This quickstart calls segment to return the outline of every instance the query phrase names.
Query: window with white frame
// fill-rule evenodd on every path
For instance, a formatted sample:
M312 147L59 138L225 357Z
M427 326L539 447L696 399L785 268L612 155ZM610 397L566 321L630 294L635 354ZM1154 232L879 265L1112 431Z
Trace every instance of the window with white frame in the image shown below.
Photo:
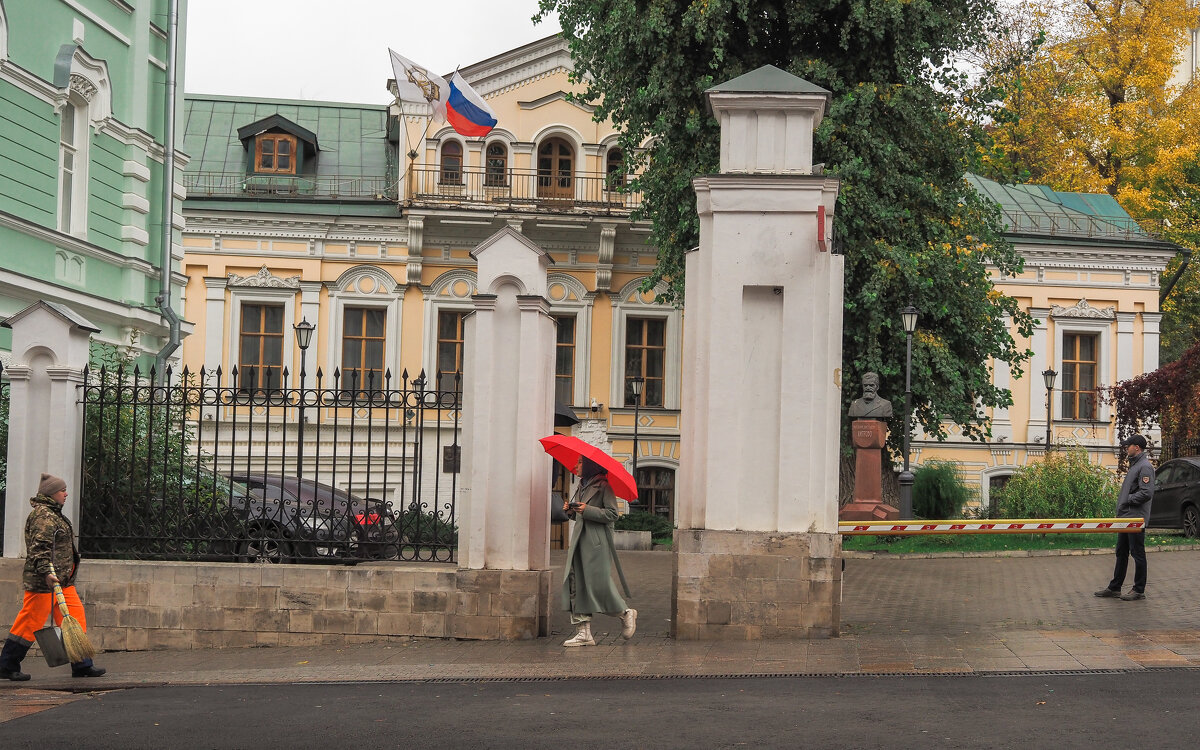
M664 403L664 393L666 354L666 320L659 318L647 318L630 316L626 318L625 333L625 382L623 403L627 406L633 406L638 399L634 395L633 378L642 378L643 384L639 406L644 407L662 407Z
M456 310L441 310L438 314L437 337L437 389L441 391L456 391L456 377L462 373L465 341L464 325L467 312Z
M375 307L354 307L346 306L343 312L341 372L341 387L357 391L378 390L383 388L386 336L386 309Z
M497 141L487 143L485 161L486 165L485 186L490 187L503 187L509 185L508 170L508 148L503 142Z
M1062 419L1092 420L1096 419L1098 351L1099 334L1094 333L1068 332L1063 334L1062 341L1061 373L1062 385L1060 391Z
M450 140L443 143L440 149L440 175L439 180L441 184L454 185L461 185L463 174L463 145L457 141Z
M280 304L247 303L241 306L238 353L237 389L244 392L263 392L282 388L283 345L284 333L284 306Z
M575 277L567 273L551 272L547 278L547 296L551 303L551 314L558 325L557 331L555 373L556 397L563 405L584 405L588 403L588 364L590 360L591 296L585 286Z
M85 238L87 231L87 218L89 135L88 114L86 102L72 93L63 106L60 114L58 227L60 231Z
M614 312L614 330L612 356L614 366L611 402L633 408L632 377L644 377L641 406L654 408L679 409L680 361L682 355L681 338L682 316L675 307L655 304L653 294L640 292L641 279L634 279L613 296L617 302Z
M555 374L555 397L557 402L566 405L574 404L574 384L576 345L576 318L572 315L553 315L556 325Z

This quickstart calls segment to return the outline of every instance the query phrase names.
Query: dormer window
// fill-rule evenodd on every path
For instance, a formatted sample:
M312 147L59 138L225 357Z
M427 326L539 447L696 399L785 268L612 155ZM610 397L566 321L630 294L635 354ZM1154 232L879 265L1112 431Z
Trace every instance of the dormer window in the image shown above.
M248 171L254 174L287 176L311 174L316 171L316 160L320 150L315 134L276 114L237 129L238 137L246 150Z
M296 174L296 161L295 157L297 138L287 134L261 134L256 138L255 147L255 171L261 173L288 174Z

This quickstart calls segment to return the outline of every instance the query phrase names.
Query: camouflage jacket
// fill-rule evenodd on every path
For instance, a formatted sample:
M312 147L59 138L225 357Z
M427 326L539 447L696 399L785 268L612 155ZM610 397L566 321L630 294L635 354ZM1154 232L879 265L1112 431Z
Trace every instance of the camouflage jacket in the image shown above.
M42 494L30 499L33 508L27 518L25 528L26 559L23 576L23 586L26 591L41 593L53 592L53 587L46 585L45 576L50 572L51 562L62 586L72 586L79 558L74 545L73 529L69 520L62 514L60 506L52 499Z

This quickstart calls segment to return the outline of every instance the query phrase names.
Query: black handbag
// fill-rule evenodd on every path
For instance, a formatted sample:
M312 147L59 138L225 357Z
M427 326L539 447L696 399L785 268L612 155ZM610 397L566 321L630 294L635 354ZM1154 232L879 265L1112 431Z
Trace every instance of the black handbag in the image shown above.
M552 524L563 523L570 520L563 508L564 499L562 493L552 491L550 505L550 521Z

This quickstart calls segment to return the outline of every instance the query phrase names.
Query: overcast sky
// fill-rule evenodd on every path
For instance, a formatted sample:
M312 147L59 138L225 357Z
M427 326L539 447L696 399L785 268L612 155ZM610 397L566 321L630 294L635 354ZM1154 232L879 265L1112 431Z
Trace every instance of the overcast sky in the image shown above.
M535 26L530 19L537 12L538 0L253 0L189 0L188 7L184 91L188 93L384 104L390 101L385 84L392 75L387 48L444 74L560 31L556 16Z

